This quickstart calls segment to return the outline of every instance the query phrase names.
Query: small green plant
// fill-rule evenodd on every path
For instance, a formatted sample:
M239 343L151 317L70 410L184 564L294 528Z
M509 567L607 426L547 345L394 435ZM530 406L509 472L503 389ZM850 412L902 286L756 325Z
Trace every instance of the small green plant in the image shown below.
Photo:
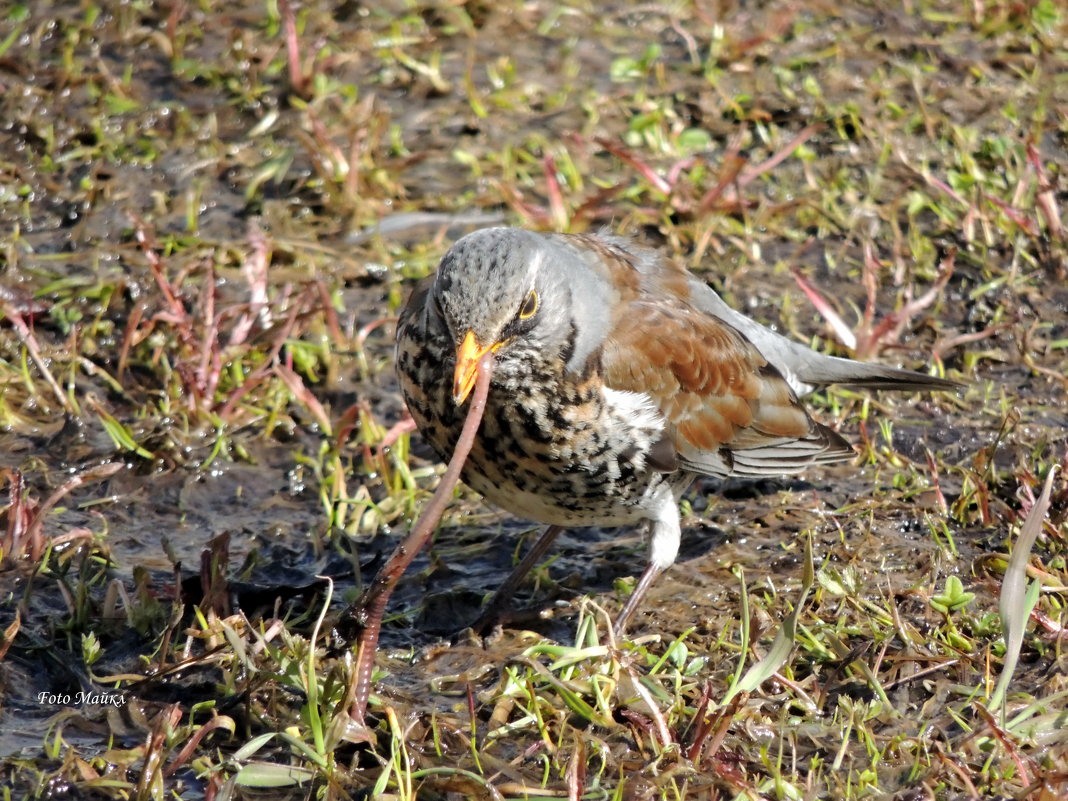
M932 596L930 600L931 605L935 610L948 617L966 608L975 598L975 593L965 591L961 580L955 575L949 575L946 580L943 590L940 594Z

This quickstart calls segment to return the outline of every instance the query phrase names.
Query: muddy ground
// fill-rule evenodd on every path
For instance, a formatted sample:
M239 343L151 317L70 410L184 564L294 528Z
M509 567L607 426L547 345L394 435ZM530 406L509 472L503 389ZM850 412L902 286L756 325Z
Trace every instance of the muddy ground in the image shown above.
M1066 790L1066 478L1058 474L1028 570L1042 588L1033 612L1015 610L1026 633L1006 705L990 704L1006 652L1000 601L1008 556L1052 466L1068 467L1068 294L1064 206L1068 196L1068 17L1058 3L778 3L178 3L17 2L0 8L0 459L8 489L0 580L0 771L16 797L151 798L176 797L1060 798ZM569 531L520 600L533 610L489 642L459 635L537 530L461 489L431 547L414 564L391 602L367 727L347 720L348 663L321 635L373 575L434 488L441 466L417 434L390 432L405 416L392 369L392 319L412 286L463 231L500 222L546 230L612 230L632 236L695 269L738 308L822 350L944 374L966 385L958 394L895 397L830 389L810 401L815 415L857 443L857 461L771 482L699 481L684 504L684 549L617 650L597 609L615 611L646 556L638 531ZM738 670L760 660L798 600L810 538L817 578L786 662L756 690L719 709Z

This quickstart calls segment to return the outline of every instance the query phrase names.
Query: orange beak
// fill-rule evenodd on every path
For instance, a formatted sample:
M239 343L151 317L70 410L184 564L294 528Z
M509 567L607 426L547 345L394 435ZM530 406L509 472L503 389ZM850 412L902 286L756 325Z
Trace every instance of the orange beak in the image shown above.
M478 367L480 359L488 352L495 352L506 343L496 342L486 346L481 345L472 331L468 331L463 340L457 349L453 396L454 402L458 405L462 405L466 400L475 385L478 374Z

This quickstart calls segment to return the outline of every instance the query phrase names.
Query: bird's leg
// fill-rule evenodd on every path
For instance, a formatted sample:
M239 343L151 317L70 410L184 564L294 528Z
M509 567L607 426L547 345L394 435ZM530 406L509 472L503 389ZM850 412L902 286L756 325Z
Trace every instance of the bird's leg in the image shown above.
M639 580L623 608L615 620L613 626L617 636L624 633L633 615L640 604L642 599L649 588L664 569L650 562L644 570Z
M505 618L515 592L530 571L535 567L552 545L564 527L552 524L541 535L524 557L494 594L479 617L470 627L477 633L482 634L491 629Z
M632 593L614 623L615 632L618 636L623 633L647 591L659 575L673 563L678 553L681 535L679 513L676 499L669 484L663 484L657 489L654 499L656 503L653 516L646 521L651 535L649 561Z

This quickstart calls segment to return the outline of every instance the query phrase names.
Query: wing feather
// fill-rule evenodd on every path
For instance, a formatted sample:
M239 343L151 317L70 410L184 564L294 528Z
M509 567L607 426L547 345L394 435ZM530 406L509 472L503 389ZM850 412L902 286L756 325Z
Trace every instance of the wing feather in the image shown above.
M728 324L680 301L672 303L644 298L636 292L623 307L602 347L601 366L607 387L649 395L668 423L667 430L684 468L715 475L779 475L795 473L816 462L835 461L851 457L854 450L836 433L811 419L784 378L742 334Z

